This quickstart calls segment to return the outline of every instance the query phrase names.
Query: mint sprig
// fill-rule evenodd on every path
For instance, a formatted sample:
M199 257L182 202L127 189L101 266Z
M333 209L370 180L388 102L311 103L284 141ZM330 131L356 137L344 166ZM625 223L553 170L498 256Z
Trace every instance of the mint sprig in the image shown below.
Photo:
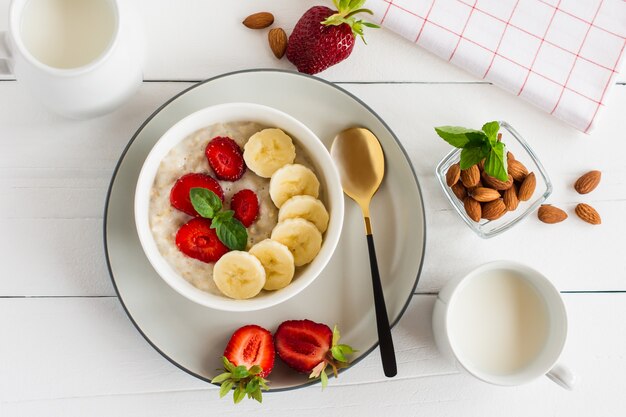
M451 145L457 148L461 148L460 169L467 169L485 159L484 171L487 174L502 181L508 181L506 150L505 144L498 140L498 134L500 127L499 122L493 121L484 124L481 131L454 126L445 126L435 127L436 133L443 139Z
M268 381L259 375L262 371L261 367L257 365L252 366L249 369L242 365L236 366L232 363L224 356L222 358L225 372L221 373L211 380L211 383L221 384L220 391L220 398L225 397L234 387L233 396L233 400L235 404L241 402L246 396L259 402L262 403L262 390L269 390Z
M223 210L222 201L214 192L205 188L198 187L190 188L190 199L194 208L202 217L211 219L211 228L216 230L217 237L227 247L232 250L245 250L248 238L247 230L240 221L234 218L234 211L230 210Z

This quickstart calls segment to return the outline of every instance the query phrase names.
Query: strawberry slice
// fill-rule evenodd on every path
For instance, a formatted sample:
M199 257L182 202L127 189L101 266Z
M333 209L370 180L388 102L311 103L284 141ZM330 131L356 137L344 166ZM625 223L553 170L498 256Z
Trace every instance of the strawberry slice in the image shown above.
M206 263L216 262L225 254L230 251L219 239L214 229L211 229L211 220L204 218L195 218L181 226L176 235L175 241L177 246L181 252L190 257Z
M247 189L243 189L234 195L231 200L231 209L234 210L234 217L240 221L245 227L249 227L257 218L259 211L259 201L254 191Z
M292 320L283 322L278 328L275 334L275 338L276 350L280 358L290 367L300 372L311 372L314 367L324 360L331 346L332 338L332 331L327 325L314 322L310 320Z
M346 356L357 352L349 346L337 343L341 337L336 325L332 331L327 325L307 320L293 320L283 322L276 331L274 336L276 351L281 360L294 370L305 373L310 373L309 378L320 378L323 388L328 384L328 377L325 370L327 366L331 367L335 377L338 377L338 368L347 367L349 362Z
M216 178L227 181L235 181L241 178L245 171L245 165L242 151L238 144L233 139L226 137L214 137L208 144L205 151L206 156L209 164L215 173Z
M223 200L224 200L224 193L219 183L213 178L208 175L200 173L190 173L184 175L177 180L171 190L170 195L170 202L172 206L181 211L192 216L196 217L200 216L194 208L190 199L190 189L196 187L201 188L205 188L213 192Z
M257 375L263 379L270 374L274 365L275 352L272 335L269 331L257 325L246 325L235 331L227 345L223 356L235 366L244 366L249 369L256 365L260 366L261 370Z

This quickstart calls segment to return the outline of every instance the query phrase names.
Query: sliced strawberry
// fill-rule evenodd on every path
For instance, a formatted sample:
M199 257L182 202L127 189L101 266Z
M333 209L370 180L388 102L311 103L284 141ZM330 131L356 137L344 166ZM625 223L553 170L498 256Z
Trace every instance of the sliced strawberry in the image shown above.
M218 179L229 181L237 181L245 172L245 165L242 151L238 144L233 139L226 137L215 137L207 145L205 152L208 162Z
M218 238L215 230L210 228L212 220L204 218L195 218L181 226L176 235L176 245L184 254L192 258L208 263L215 262L230 250Z
M190 173L184 175L177 180L171 190L170 195L170 201L173 207L183 212L192 216L198 217L199 215L192 205L190 198L190 188L205 188L212 191L224 201L224 194L220 185L215 179L208 175L200 173Z
M261 366L262 371L257 375L263 379L270 374L274 365L275 351L271 333L267 330L257 325L248 325L240 328L234 332L224 351L224 355L230 362L236 366L244 366L248 369L255 365Z
M275 345L278 356L290 367L300 372L310 373L317 365L324 361L331 347L332 339L332 331L327 325L314 322L310 320L294 320L283 322L278 328L275 333Z
M234 217L240 221L245 227L249 227L257 218L259 211L259 201L254 191L247 189L243 189L234 195L231 200L231 209L234 210Z

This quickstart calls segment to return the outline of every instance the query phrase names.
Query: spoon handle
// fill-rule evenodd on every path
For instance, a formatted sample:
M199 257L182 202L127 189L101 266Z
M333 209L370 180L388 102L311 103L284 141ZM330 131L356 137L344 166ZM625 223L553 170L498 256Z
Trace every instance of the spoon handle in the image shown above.
M392 377L397 374L397 366L392 336L381 282L378 267L374 242L372 233L366 234L368 246L371 272L375 307L377 328L381 357L385 376Z

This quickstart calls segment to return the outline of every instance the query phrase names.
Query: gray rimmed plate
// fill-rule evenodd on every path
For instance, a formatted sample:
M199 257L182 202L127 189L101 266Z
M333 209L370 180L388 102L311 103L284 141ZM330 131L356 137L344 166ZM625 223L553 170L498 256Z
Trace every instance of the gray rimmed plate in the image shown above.
M293 298L277 306L251 313L236 313L213 310L193 303L172 290L154 271L142 251L133 222L133 200L136 181L144 160L153 145L170 126L191 113L211 105L230 102L247 102L263 104L289 113L313 130L329 148L336 133L348 127L361 126L370 129L380 140L386 159L386 177L372 204L372 219L378 259L390 321L395 325L408 305L418 281L424 256L425 236L424 208L419 185L409 160L395 135L375 113L356 97L335 85L314 77L281 70L251 70L225 74L197 84L172 98L151 115L137 131L120 158L109 187L104 216L104 238L106 257L113 284L130 319L149 343L174 365L202 380L209 381L216 374L225 345L234 330L245 324L258 324L273 332L283 320L304 318L339 326L343 341L358 349L353 365L372 351L378 345L367 248L360 209L350 199L346 200L345 221L341 238L334 256L317 280ZM297 388L309 384L307 376L293 372L278 362L270 378L272 391Z

